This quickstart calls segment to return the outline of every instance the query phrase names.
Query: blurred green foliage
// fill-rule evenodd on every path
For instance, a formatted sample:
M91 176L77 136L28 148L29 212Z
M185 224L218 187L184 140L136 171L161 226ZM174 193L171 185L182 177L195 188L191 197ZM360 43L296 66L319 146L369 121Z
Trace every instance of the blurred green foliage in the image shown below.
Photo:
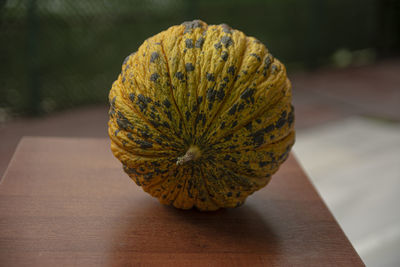
M0 114L35 115L84 104L99 103L106 103L109 88L118 75L122 62L127 55L136 50L145 39L173 25L197 18L204 20L209 24L227 23L231 26L257 38L265 44L273 54L287 65L289 70L302 69L312 69L334 63L339 66L348 66L357 55L359 62L370 62L375 56L392 55L398 52L399 44L399 1L356 0L352 1L340 0L305 0L301 1L291 0L282 1L276 0L218 1L214 0L195 1L173 0L120 0L116 1L106 0L22 0L0 0Z

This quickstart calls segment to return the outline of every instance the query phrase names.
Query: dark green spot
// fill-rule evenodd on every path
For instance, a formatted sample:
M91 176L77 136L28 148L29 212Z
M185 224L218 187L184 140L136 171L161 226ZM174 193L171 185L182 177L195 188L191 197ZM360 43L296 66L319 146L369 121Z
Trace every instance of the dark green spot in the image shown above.
M176 78L178 78L178 80L183 80L184 78L184 74L180 72L176 72L175 75Z
M227 24L221 24L220 26L222 27L222 31L226 33L231 34L232 33L231 29L232 30Z
M143 140L142 140L137 139L133 141L138 144L139 146L140 144L140 148L144 149L151 148L153 147L151 142L150 142Z
M272 57L273 56L270 55L266 56L264 60L264 65L265 63L263 70L263 75L266 76L267 74L267 72L271 65L272 61Z
M259 167L263 167L267 165L269 163L266 161L260 161L259 163Z
M152 63L156 61L159 57L159 56L158 52L153 52L151 55L150 59L150 63Z
M193 71L194 69L194 67L192 63L186 63L185 66L186 71L189 72Z
M220 90L218 90L217 95L218 99L221 101L222 101L225 95L225 93L223 89L224 88L220 88Z
M220 49L222 46L221 42L217 42L219 43L214 44L214 46L216 49Z
M234 75L235 71L235 66L230 66L227 71L229 74Z
M169 100L167 99L166 99L162 102L163 104L166 108L170 108L171 104Z
M170 121L172 121L172 116L171 111L164 111L164 112L167 116Z
M143 102L147 103L145 96L141 94L138 95L138 100L142 101Z
M196 41L195 46L196 48L200 48L201 49L204 43L205 39L202 37L201 37Z
M254 57L259 61L261 61L261 59L257 54L253 53L252 53L249 55Z
M150 134L146 131L141 129L138 129L138 131L143 138L147 139L152 137L152 134Z
M185 42L186 48L193 48L193 40L191 39L186 39Z
M204 123L205 119L205 115L202 113L200 113L196 118L196 125L201 121L203 121Z
M286 119L284 117L280 117L278 121L277 121L275 126L279 129L283 127L286 122Z
M215 100L215 98L217 91L212 88L209 88L207 91L207 98L209 102L214 102Z
M159 77L160 77L158 73L153 73L150 77L150 81L155 82L156 82Z
M193 32L191 31L196 28L201 28L203 26L201 21L199 20L194 20L192 21L187 21L182 23L185 27L184 34L189 32Z
M211 73L206 73L206 77L208 81L215 81L215 78L213 74Z
M192 114L188 111L185 112L186 120L189 120L191 115Z
M226 47L224 48L227 48L234 43L233 42L233 41L230 36L225 35L225 37L224 35L221 39L221 43Z
M262 130L266 133L273 131L275 128L276 127L272 124L271 124Z
M221 55L221 58L225 61L227 61L229 53L228 55L228 52L224 51L223 51Z
M163 126L169 129L170 129L170 125L166 122L164 121L162 124Z
M137 97L137 99L136 103L139 107L142 113L146 108L147 110L147 102L145 98L142 94L140 94Z
M253 143L257 146L259 146L264 143L264 129L261 129L257 131L251 135L253 139Z
M246 88L245 90L240 96L241 99L245 99L246 100L252 97L255 91L255 89L253 88Z

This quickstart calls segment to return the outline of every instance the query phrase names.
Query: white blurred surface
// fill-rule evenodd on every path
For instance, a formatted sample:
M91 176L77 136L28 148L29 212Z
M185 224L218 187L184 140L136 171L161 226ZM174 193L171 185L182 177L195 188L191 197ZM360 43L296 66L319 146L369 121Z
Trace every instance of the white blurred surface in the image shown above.
M367 266L400 266L400 125L359 117L353 117L347 119L313 127L298 132L294 149L298 159L315 186L351 242Z

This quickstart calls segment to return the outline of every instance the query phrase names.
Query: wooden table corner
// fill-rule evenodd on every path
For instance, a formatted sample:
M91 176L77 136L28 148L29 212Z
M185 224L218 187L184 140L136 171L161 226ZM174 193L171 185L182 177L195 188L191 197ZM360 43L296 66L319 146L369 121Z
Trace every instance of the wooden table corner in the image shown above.
M122 170L120 163L113 156L109 147L109 140L100 138L72 138L26 137L21 140L0 184L0 266L177 266L365 266L292 154L279 169L268 186L252 195L243 206L235 209L224 209L214 212L184 211L162 205L135 185Z

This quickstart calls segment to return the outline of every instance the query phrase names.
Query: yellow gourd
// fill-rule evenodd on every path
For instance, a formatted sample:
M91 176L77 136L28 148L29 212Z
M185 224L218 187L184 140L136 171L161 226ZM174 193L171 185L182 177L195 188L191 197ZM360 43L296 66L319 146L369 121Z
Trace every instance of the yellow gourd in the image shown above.
M215 210L222 207L236 207L241 205L250 194L266 185L281 163L285 161L294 142L294 112L291 103L291 85L287 77L284 65L272 56L260 41L226 25L210 25L198 20L172 27L146 40L135 53L128 56L122 66L122 71L110 90L109 132L112 152L121 162L125 171L136 183L162 203L185 209L196 207L201 210Z

